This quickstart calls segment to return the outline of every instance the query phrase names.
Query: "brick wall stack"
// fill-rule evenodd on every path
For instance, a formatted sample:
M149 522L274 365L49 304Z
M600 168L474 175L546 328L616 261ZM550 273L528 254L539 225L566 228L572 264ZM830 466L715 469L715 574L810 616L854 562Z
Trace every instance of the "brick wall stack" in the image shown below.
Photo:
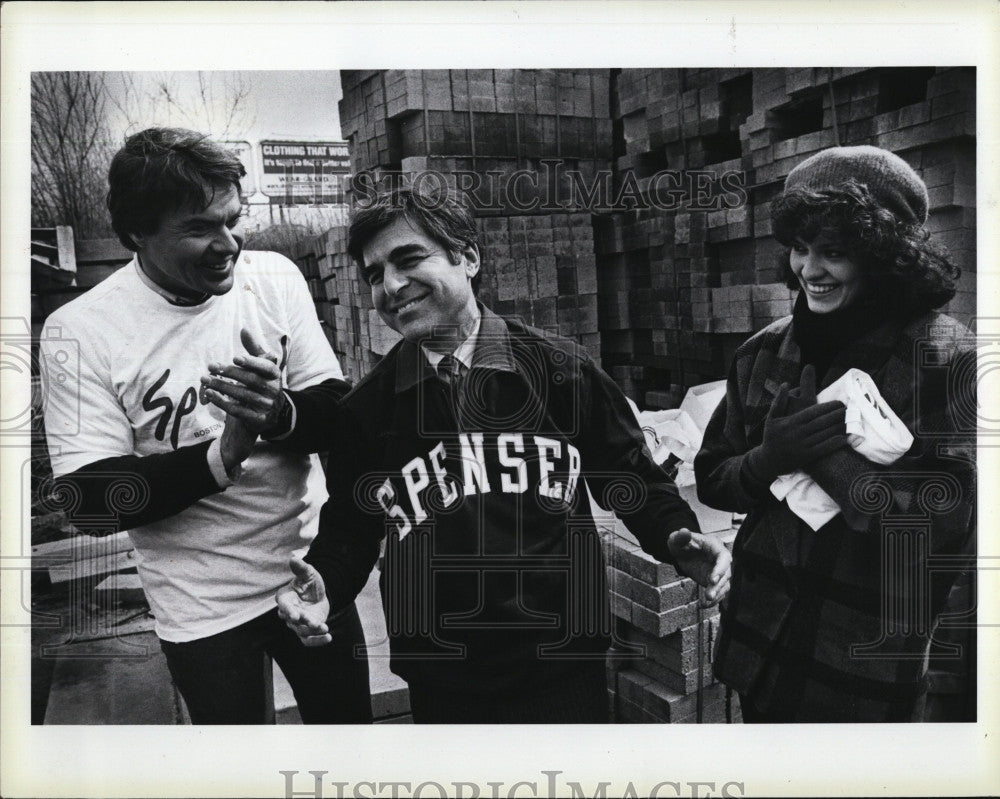
M558 158L586 174L608 168L612 136L611 121L608 112L609 74L608 70L428 70L342 71L341 130L350 143L354 173L365 171L373 174L466 171L477 174L484 184L503 182L501 177L522 169L539 170L541 158ZM526 209L493 194L485 214L522 214ZM534 196L525 185L524 198Z
M335 227L311 239L300 243L293 257L306 276L326 335L338 357L345 374L355 380L369 371L399 338L384 324L373 309L370 293L346 251L346 227Z
M592 222L590 213L561 213L563 214L484 217L479 220L481 253L485 267L479 294L484 303L500 314L518 317L535 326L574 339L599 361L601 352L598 318L597 273Z
M616 620L616 643L608 661L608 681L615 721L626 723L723 723L740 720L738 701L727 698L725 687L713 679L711 658L719 622L718 610L698 608L699 589L694 581L680 576L672 566L660 563L644 552L619 522L613 530L602 530L606 558L612 613Z
M770 238L770 205L791 168L810 155L833 144L874 144L898 153L922 174L929 188L932 211L927 227L963 269L959 293L947 310L967 322L975 310L974 71L954 68L851 69L744 69L618 70L612 76L616 192L632 179L645 192L659 170L687 170L687 180L701 179L710 186L726 173L742 173L746 200L731 208L723 197L713 204L689 182L677 208L636 210L604 216L597 224L600 323L605 367L640 405L656 407L683 394L684 388L724 376L735 346L753 332L790 311L793 294L783 285L780 261L784 249Z
M793 295L784 285L780 260L784 249L771 239L770 205L791 168L809 155L836 143L878 145L899 153L925 177L931 197L930 231L964 269L959 294L947 310L968 321L975 309L975 248L974 71L960 68L840 68L766 69L724 69L344 71L341 125L351 145L354 170L384 181L390 175L445 174L466 171L458 186L474 189L480 209L485 271L481 297L496 310L575 337L592 352L628 394L645 408L674 404L687 387L722 377L737 345L751 333L790 312ZM611 190L600 207L524 208L539 196L526 178L519 183L520 206L497 188L518 169L536 175L543 185L554 172L560 201L568 196L565 171L577 169L588 187L601 170L612 170ZM630 197L648 198L658 175L668 170L680 173L676 202L660 208L629 205ZM351 316L358 333L351 346L366 346L367 313Z

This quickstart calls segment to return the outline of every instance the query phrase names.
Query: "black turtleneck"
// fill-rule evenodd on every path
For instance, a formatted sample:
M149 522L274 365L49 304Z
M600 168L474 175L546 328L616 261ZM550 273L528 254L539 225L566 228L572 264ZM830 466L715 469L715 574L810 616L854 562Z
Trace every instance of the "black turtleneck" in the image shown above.
M886 309L879 307L873 299L862 298L844 308L827 313L816 313L810 310L805 295L800 291L793 310L793 337L800 349L802 366L812 363L816 370L817 383L821 382L837 354L851 342L886 321Z

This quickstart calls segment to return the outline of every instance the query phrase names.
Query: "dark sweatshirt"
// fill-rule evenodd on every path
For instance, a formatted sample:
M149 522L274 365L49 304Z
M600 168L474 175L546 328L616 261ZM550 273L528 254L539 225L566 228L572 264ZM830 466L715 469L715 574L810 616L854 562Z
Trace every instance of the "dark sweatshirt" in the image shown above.
M665 473L651 459L642 434L621 391L576 344L497 317L485 309L472 367L455 387L438 380L418 346L402 341L337 405L324 400L321 391L290 392L298 410L296 428L285 444L296 447L331 447L327 484L332 497L321 513L320 531L306 558L322 573L334 610L349 603L362 588L386 539L381 585L391 647L393 671L407 679L482 695L550 679L581 658L601 658L611 639L604 559L583 483L584 478L599 503L618 513L649 554L669 562L668 535L682 526L697 532L696 518Z

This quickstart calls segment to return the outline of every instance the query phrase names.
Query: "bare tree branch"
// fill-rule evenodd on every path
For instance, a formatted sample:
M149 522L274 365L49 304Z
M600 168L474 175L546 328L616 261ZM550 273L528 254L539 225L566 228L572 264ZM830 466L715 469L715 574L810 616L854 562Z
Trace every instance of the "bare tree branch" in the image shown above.
M31 111L32 224L38 226L71 225L80 237L110 236L111 230L105 206L106 178L111 156L123 139L122 135L156 125L173 125L197 129L220 139L245 139L254 121L253 87L249 78L239 73L197 73L196 82L184 81L178 73L165 72L140 76L136 73L68 72L35 72L31 78ZM109 119L117 117L113 136ZM125 131L117 130L123 120Z
M249 78L238 73L214 73L198 71L193 82L182 83L177 73L161 73L150 77L145 94L147 116L157 120L159 124L177 125L202 131L220 139L246 138L255 120L253 107L253 88Z
M109 136L105 121L108 93L103 74L83 72L34 72L31 79L32 119L31 124L32 226L71 225L78 236L89 237L111 235L104 204L106 174L111 153Z

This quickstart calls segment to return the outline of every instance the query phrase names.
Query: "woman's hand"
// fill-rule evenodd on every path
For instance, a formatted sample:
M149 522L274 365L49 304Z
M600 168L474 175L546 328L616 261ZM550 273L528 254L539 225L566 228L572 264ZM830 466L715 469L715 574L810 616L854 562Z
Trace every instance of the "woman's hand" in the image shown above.
M816 403L815 371L809 364L803 371L800 386L790 391L788 384L782 384L765 420L762 443L748 454L750 470L763 481L769 483L781 475L788 474L846 445L845 405L838 401Z
M806 364L801 373L799 386L789 390L785 412L789 414L808 408L817 404L817 397L815 367L811 364Z

